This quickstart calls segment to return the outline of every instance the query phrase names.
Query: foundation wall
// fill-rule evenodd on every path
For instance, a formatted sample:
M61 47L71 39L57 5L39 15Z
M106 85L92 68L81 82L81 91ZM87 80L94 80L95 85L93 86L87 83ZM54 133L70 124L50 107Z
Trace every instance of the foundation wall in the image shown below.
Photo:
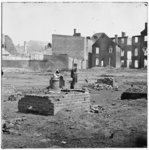
M65 108L72 109L78 108L82 108L88 110L90 109L90 96L88 92L87 93L77 92L77 94L75 93L70 94L50 95L27 95L22 98L19 102L18 104L18 108L19 112L27 113L28 112L37 113L45 115L54 115L59 111Z

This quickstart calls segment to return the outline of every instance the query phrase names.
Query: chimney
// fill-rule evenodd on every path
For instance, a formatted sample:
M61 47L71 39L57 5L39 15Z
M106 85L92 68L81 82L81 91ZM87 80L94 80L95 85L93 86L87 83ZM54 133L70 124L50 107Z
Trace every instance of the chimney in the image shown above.
M118 44L118 35L115 35L115 43Z
M74 29L74 36L76 33L76 29Z
M147 21L145 24L145 29L147 29Z
M124 32L122 32L122 37L125 37L126 35L126 33Z

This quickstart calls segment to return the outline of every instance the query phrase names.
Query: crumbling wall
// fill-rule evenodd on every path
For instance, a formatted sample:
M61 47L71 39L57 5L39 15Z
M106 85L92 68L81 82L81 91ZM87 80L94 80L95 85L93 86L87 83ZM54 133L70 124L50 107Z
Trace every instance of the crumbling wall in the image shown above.
M77 58L79 59L83 59L84 57L84 48L85 44L84 37L69 36L65 35L59 35L53 34L52 37L52 48L53 54L59 55L60 54L67 54L71 57Z
M54 115L59 111L64 108L71 109L79 108L83 108L87 110L91 109L90 108L90 96L88 92L86 93L80 92L76 92L78 93L72 93L54 94L52 95L48 94L40 95L42 94L36 95L27 95L22 98L18 103L18 108L19 112L23 112L26 113L30 112L42 114L47 115Z
M6 67L15 68L28 68L29 64L29 61L27 60L2 60L2 67Z
M56 69L63 70L68 70L68 56L66 55L46 55L45 57L44 55L44 60L39 61L37 60L30 60L29 67L30 68L33 70L42 71L55 71Z
M20 68L26 68L36 71L55 71L56 69L63 70L68 70L68 56L66 55L46 55L45 57L44 55L44 60L2 60L2 67Z

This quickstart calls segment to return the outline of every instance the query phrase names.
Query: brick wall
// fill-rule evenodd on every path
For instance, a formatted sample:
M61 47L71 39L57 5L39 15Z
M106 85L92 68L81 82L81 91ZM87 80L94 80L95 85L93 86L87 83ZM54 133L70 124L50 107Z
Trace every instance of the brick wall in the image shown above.
M66 55L46 55L45 57L44 55L44 60L2 60L2 67L20 68L26 68L30 69L34 71L55 71L57 69L62 70L66 70L70 69L68 67L68 56Z
M85 42L84 37L69 36L63 35L52 35L52 48L53 54L67 54L71 57L77 58L79 59L83 59L84 57L84 52Z
M19 112L27 113L28 112L37 113L47 115L54 115L59 111L65 108L67 109L71 109L82 108L88 110L90 109L90 97L89 93L78 92L72 93L71 92L67 94L62 92L58 94L58 93L50 95L48 94L45 95L41 94L36 95L32 94L33 95L28 95L24 96L21 100L19 100L18 104L18 108Z
M6 67L15 68L28 68L29 64L29 61L27 60L2 60L1 64L2 62L2 67Z

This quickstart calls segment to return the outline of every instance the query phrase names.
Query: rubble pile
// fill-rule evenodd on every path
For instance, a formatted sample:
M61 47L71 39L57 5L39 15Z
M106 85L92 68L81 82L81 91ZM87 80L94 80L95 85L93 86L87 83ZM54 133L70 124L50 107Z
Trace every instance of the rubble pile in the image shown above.
M90 108L90 112L94 113L98 113L104 111L104 108L102 106L96 105L92 105Z
M114 79L110 77L105 77L103 78L97 79L97 83L101 84L105 84L109 85L114 86Z
M24 117L20 118L15 118L10 120L6 120L2 119L2 129L3 133L16 133L15 129L16 130L19 130L22 123L22 122L26 120L26 118Z
M90 84L89 87L96 90L104 90L104 89L108 90L112 90L113 87L109 85L105 84L100 84L96 82L97 83Z
M147 91L147 87L145 86L141 87L142 88L138 87L128 88L126 91L126 92L130 92L133 93L131 92L136 93L146 93Z
M24 96L23 95L23 94L19 92L18 92L14 94L11 94L6 101L5 99L4 102L9 101L17 101Z
M113 78L110 78L107 77L103 78L97 79L97 82L93 83L88 85L88 87L99 91L102 90L113 90L118 91L118 86L116 86Z
M142 88L138 87L133 87L129 88L124 92L123 92L121 96L121 100L126 99L134 99L143 98L147 99L147 87L146 86L142 86Z

